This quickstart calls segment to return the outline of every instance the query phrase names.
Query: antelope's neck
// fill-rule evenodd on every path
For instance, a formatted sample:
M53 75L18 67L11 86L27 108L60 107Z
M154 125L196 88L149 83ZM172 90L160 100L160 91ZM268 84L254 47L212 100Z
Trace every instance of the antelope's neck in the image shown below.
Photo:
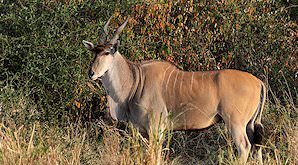
M119 103L121 103L125 102L128 98L130 94L133 84L133 73L132 69L130 65L124 57L118 52L116 52L114 61L111 67L106 74L106 75L103 76L102 81L105 89L108 95L115 101Z

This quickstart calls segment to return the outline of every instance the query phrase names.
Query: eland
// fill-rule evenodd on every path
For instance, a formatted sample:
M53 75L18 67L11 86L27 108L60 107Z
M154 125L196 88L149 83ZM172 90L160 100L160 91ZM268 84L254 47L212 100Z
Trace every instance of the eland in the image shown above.
M127 23L129 18L117 29L115 33L109 41L107 41L107 28L112 16L106 23L100 33L100 38L99 43L95 45L92 43L84 40L83 43L87 49L94 53L95 57L90 66L89 75L90 79L95 80L101 80L107 94L110 115L115 120L127 121L132 123L143 135L148 135L153 127L166 127L166 124L156 124L172 120L172 130L197 130L207 128L222 120L223 120L232 136L233 140L236 145L240 161L246 163L251 149L261 162L261 149L258 145L261 141L263 130L261 119L262 112L266 98L266 88L263 82L251 74L243 71L229 69L225 70L205 71L188 72L179 69L171 63L163 61L152 61L136 63L130 61L120 54L118 50L119 46L119 35ZM152 118L161 120L153 122Z

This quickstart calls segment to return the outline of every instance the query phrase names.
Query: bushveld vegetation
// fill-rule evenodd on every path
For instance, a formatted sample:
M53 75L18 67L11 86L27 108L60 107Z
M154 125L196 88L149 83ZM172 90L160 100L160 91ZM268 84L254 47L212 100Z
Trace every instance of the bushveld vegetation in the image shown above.
M290 1L275 1L271 0L255 1L235 0L209 1L180 0L172 1L162 0L146 1L136 0L132 1L92 0L5 0L0 2L0 31L1 50L0 57L0 164L171 164L236 164L235 148L227 131L223 124L218 124L207 131L201 132L168 132L162 135L153 135L148 143L131 126L121 129L114 127L106 117L106 100L103 89L98 83L88 80L87 72L92 56L82 45L82 40L87 39L96 42L98 38L98 32L106 20L113 14L110 32L130 14L131 18L121 37L120 52L132 61L159 59L170 61L180 68L189 71L233 68L251 72L265 82L268 88L268 98L262 120L265 128L265 139L263 147L264 164L294 164L298 162L298 153L297 72L298 68L297 55L298 46L297 41L298 34L297 21L297 3ZM248 164L257 164L250 157Z

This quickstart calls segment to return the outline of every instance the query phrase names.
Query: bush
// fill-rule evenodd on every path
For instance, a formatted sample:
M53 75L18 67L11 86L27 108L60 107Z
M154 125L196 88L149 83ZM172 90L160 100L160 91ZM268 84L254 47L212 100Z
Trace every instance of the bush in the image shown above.
M168 1L164 2L157 0L153 3L138 4L132 7L130 26L126 31L126 35L124 38L126 54L131 58L135 60L146 59L161 59L169 61L186 70L194 71L201 70L208 70L234 68L250 72L264 80L265 78L261 75L266 75L271 86L276 93L281 93L279 86L278 80L285 78L290 85L290 89L294 90L295 73L297 72L297 45L296 38L297 24L291 21L287 11L280 1L257 1L253 2L241 1L225 1L197 2L192 0L188 1Z

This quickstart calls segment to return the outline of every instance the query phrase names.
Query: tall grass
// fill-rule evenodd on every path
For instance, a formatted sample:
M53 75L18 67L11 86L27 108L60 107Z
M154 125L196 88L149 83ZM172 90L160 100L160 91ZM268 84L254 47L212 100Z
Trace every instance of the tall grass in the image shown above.
M86 134L85 133L75 136L73 135L75 130L73 128L69 128L66 134L54 128L49 128L48 127L46 131L41 124L37 123L31 127L22 125L22 126L14 128L12 127L7 127L2 124L0 129L1 142L0 146L1 156L0 163L9 165L10 164L80 164L80 157L84 143Z
M1 155L0 164L82 164L182 164L237 164L237 159L234 145L231 137L223 123L215 125L207 131L199 132L168 132L168 134L153 134L148 141L141 136L132 126L128 126L124 131L108 125L103 121L99 121L88 128L81 124L69 123L69 127L48 127L41 123L35 123L32 125L27 125L17 126L13 123L6 123L9 127L2 125L0 133L1 139L0 151ZM265 127L265 142L262 147L264 156L264 164L295 164L297 161L297 149L298 145L297 140L297 121L292 120L298 117L293 115L297 115L297 109L289 105L285 106L271 104L267 104L263 119L263 123ZM248 164L257 164L257 162L250 157Z
M115 18L110 25L111 31L129 15L132 17L123 33L120 52L133 61L152 59L161 59L169 61L187 71L233 68L249 71L266 82L268 89L268 98L262 120L265 126L264 159L264 164L294 164L298 162L297 83L297 23L295 19L295 3L291 1L204 1L181 0L173 1L136 1L47 0L43 1L32 0L0 1L0 39L1 43L0 58L0 164L237 164L234 144L224 125L221 123L203 132L175 132L158 130L149 140L144 139L130 124L121 130L106 119L106 98L101 85L88 80L87 73L89 63L93 57L83 48L82 39L97 41L99 29L112 14ZM248 164L258 164L251 157Z

